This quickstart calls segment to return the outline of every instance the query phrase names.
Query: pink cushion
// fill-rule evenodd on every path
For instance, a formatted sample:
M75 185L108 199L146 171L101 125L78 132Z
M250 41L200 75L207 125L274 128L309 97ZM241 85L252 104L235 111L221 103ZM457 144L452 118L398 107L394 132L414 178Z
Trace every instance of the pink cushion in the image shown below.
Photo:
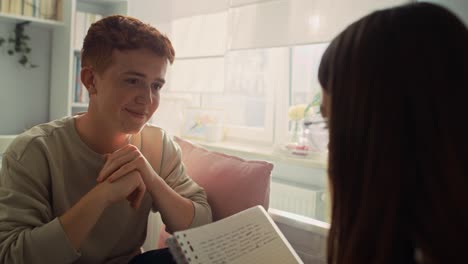
M259 161L245 160L241 158L207 150L202 147L194 145L188 141L174 136L174 138L181 148L182 154L182 160L186 168L187 173L196 182L205 189L213 215L213 221L221 219L256 205L263 205L264 209L268 209L269 203L269 193L271 173L273 166L272 164L264 161ZM158 243L158 247L164 247L165 240L169 234L162 232ZM165 231L163 227L160 231Z

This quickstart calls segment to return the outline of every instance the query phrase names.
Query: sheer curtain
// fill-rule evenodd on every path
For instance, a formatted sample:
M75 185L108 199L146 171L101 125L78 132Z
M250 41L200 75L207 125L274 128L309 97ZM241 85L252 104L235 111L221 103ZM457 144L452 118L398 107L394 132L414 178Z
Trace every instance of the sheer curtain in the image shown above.
M167 84L163 91L165 97L161 102L162 108L155 115L153 122L159 126L182 127L181 120L168 121L164 116L169 114L167 105L174 104L173 100L177 101L179 111L183 111L178 98L182 95L187 98L185 107L193 107L207 109L223 109L225 114L226 137L270 144L285 139L288 130L287 109L291 104L297 103L299 96L295 91L309 89L307 98L311 97L317 88L317 84L310 81L311 77L294 77L293 67L297 60L301 60L301 48L293 48L299 46L327 43L339 32L356 19L373 10L409 2L408 0L211 0L196 1L176 0L171 1L157 0L140 0L130 3L129 14L155 26L170 37L176 51L176 61L169 71ZM296 73L312 75L316 75L316 66L311 65L305 73L296 67ZM172 129L175 134L183 133L180 129ZM307 48L303 48L303 53L307 54ZM311 47L313 51L321 47Z

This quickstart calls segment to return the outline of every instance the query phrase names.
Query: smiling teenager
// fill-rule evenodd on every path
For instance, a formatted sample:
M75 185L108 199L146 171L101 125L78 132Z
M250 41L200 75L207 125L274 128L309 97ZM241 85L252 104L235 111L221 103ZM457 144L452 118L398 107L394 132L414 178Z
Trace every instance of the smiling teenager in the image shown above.
M144 258L140 249L146 237L147 222L150 210L159 211L169 231L177 231L211 222L211 212L204 190L188 177L181 162L180 149L162 129L147 124L159 105L160 91L164 84L167 67L174 61L174 51L170 41L156 29L133 18L122 16L109 16L91 25L83 45L81 79L89 92L90 100L88 112L64 118L36 126L18 136L5 152L0 177L0 263L127 263L132 260L139 264ZM153 260L172 261L165 251L147 255Z

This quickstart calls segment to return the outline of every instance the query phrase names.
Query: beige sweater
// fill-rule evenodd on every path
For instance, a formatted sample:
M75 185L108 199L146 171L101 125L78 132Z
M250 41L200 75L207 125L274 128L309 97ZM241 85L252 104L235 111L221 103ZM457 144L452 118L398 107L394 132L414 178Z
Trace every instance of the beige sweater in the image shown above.
M58 217L62 215L95 186L98 173L103 166L104 161L101 155L93 151L81 140L76 131L73 117L68 117L37 126L16 137L3 156L3 163L0 173L0 263L127 263L134 252L141 247L146 237L147 221L152 205L151 197L147 192L141 207L137 210L132 209L126 200L115 204L106 209L78 252L74 250L65 234ZM211 221L211 212L204 190L188 177L182 164L180 150L166 134L159 128L147 125L143 130L143 135L157 135L161 138L140 141L142 147L153 156L150 162L157 173L174 189L183 196L193 200L195 215L191 227L202 225Z

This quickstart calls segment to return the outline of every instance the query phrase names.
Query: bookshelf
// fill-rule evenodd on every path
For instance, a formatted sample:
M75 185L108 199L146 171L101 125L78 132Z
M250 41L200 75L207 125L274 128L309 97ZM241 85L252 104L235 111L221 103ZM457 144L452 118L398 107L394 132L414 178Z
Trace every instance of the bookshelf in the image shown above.
M0 23L11 22L16 23L25 21L29 21L38 26L47 28L60 27L65 25L61 21L31 17L20 15L12 14L1 12L0 13Z
M79 72L79 60L82 41L86 33L88 26L93 22L103 17L114 14L128 14L128 2L125 0L76 0L70 2L73 6L68 10L72 11L69 17L73 18L69 22L68 27L69 31L67 36L68 48L65 55L69 60L66 74L68 79L61 83L51 87L50 119L55 119L63 116L85 111L87 110L87 99L77 99L77 89L80 89ZM85 88L81 86L81 91L84 97L87 93ZM77 29L81 31L81 34L76 34ZM88 22L83 25L83 21ZM67 90L62 88L67 86ZM90 15L93 18L89 19Z
M75 67L74 58L81 52L74 45L74 32L76 13L83 12L97 14L104 16L115 14L127 14L128 6L128 0L32 0L36 3L48 1L55 3L58 11L56 15L57 19L47 19L39 13L32 15L24 15L24 11L18 12L5 11L2 7L3 2L12 0L0 0L0 36L4 38L10 37L16 23L27 21L32 22L25 28L26 32L31 38L29 44L32 49L30 56L31 61L40 67L29 70L21 66L13 56L8 56L6 44L0 47L0 78L1 82L0 89L0 138L4 135L13 135L18 134L37 124L47 122L77 112L86 111L88 104L74 101L74 77ZM28 0L13 0L23 3Z

